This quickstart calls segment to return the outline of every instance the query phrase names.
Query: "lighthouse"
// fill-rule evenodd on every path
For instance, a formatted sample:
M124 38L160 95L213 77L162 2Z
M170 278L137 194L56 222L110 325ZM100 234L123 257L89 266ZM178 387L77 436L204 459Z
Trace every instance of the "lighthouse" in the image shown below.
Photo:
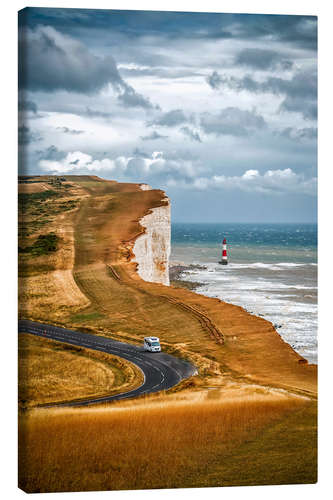
M222 260L218 262L220 263L218 264L226 265L228 264L227 255L227 249L226 238L223 239L222 248Z

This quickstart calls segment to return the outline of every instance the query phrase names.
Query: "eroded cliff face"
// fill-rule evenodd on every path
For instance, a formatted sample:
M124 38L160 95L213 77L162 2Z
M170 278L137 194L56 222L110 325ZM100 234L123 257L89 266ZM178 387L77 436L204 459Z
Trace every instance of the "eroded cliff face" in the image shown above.
M170 203L168 197L163 200L169 202L165 205L151 209L151 212L145 216L140 220L140 224L145 228L145 232L136 239L134 246L132 250L135 256L133 260L138 264L137 272L142 279L149 282L160 283L169 286L169 260L171 245L171 232L170 209Z

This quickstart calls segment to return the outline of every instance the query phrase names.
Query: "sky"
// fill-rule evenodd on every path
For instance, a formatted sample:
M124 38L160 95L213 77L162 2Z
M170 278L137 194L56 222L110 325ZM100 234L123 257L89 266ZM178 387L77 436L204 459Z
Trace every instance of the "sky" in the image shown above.
M173 222L316 222L317 213L317 17L262 15L39 8L27 8L19 12L19 173L25 175L89 174L124 182L142 182L165 191L171 200Z

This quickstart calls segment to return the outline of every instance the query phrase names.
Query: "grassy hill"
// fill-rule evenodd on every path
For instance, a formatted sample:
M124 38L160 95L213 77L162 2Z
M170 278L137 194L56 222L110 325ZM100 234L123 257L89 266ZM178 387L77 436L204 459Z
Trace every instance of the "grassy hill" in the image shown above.
M183 383L169 394L148 398L146 402L123 404L122 419L133 415L133 424L139 434L143 414L147 418L161 407L173 426L166 434L157 431L166 423L156 416L152 430L156 451L171 442L175 428L183 429L183 437L193 435L193 425L189 416L197 408L196 426L202 440L208 439L214 413L221 415L217 429L227 425L226 407L235 417L227 448L223 445L225 438L216 431L215 442L207 452L210 458L205 472L200 467L200 453L191 457L191 439L181 454L181 465L194 480L186 483L184 474L177 479L177 470L164 482L158 477L151 483L129 477L122 460L119 466L106 460L105 447L99 439L101 427L115 426L120 434L125 431L111 405L94 414L90 437L97 443L94 449L87 448L83 428L67 426L64 433L64 417L56 409L46 415L34 411L21 418L21 454L25 459L21 469L21 486L28 491L57 491L81 489L154 487L188 485L241 484L235 469L238 457L246 453L250 442L255 449L275 446L282 456L281 439L288 451L283 471L276 469L273 454L260 455L260 467L256 469L248 456L242 467L242 484L266 484L264 480L279 483L292 482L293 464L297 463L295 482L314 482L316 477L315 459L304 458L312 456L316 443L316 367L309 365L283 341L268 321L249 314L239 307L198 295L188 290L144 282L137 276L132 250L135 239L143 230L138 221L152 208L166 204L164 192L159 190L142 191L138 184L122 184L90 176L66 176L65 180L57 180L50 177L38 177L38 182L20 184L19 205L19 235L20 317L43 321L139 344L145 335L158 335L164 350L192 361L198 368L199 375ZM99 454L98 463L103 463L101 474L90 474L83 479L78 470L64 469L55 465L68 446L75 457L82 454L81 445L86 449L86 466L91 457ZM58 449L56 441L52 441L50 461L44 472L36 474L33 456L46 448L46 437L33 441L31 436L52 424L62 435L62 448ZM92 414L89 410L71 410L72 423L77 418L91 422ZM182 444L180 436L172 451L172 457L178 456ZM240 411L252 416L251 425L244 425L245 420L239 417ZM140 452L136 461L138 472L144 466L145 460ZM115 471L118 467L118 476L126 477L126 483L115 482ZM125 452L119 441L114 456ZM50 485L48 470L57 471ZM29 458L25 451L29 439L30 435ZM296 408L298 417L290 418ZM296 433L301 425L303 433ZM75 433L75 447L71 442ZM290 441L295 445L290 452ZM134 450L128 458L136 456Z

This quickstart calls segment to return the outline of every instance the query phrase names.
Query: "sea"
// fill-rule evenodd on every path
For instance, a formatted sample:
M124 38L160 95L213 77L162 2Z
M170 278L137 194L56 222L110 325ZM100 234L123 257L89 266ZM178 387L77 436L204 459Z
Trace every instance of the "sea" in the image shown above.
M171 264L194 265L199 267L183 271L180 279L200 283L195 291L206 296L215 297L227 302L241 306L252 314L261 316L273 323L278 333L301 355L311 363L317 364L317 224L309 224L199 223L172 223L172 236ZM220 265L223 238L227 239L228 265Z

